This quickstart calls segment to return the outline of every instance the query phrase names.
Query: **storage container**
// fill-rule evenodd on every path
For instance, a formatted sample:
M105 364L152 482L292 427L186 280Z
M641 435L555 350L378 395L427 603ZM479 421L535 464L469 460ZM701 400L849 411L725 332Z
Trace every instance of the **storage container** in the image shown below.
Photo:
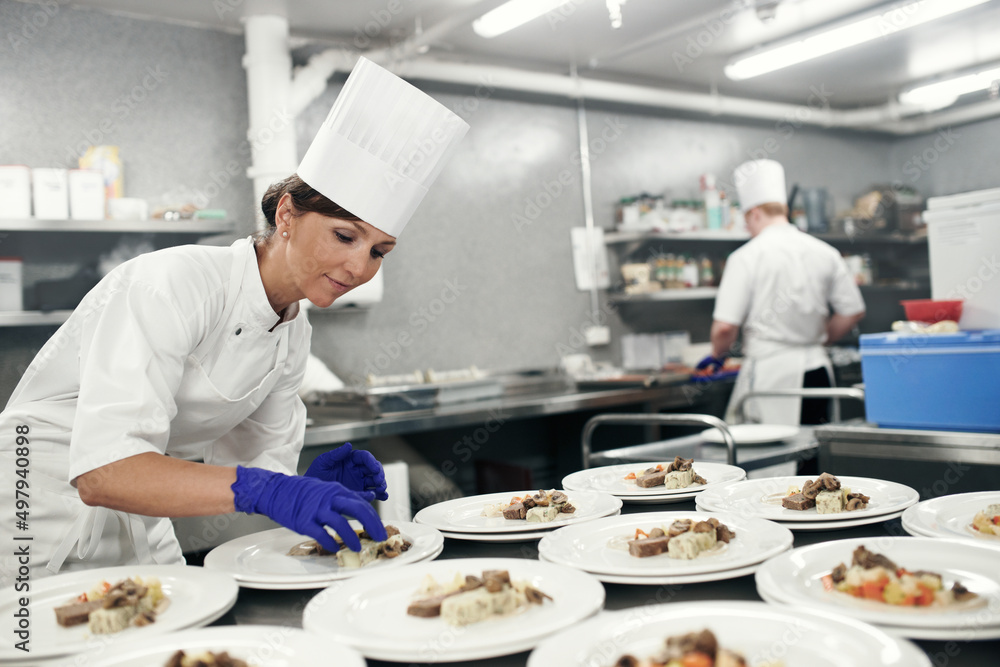
M32 173L32 189L33 195L34 217L40 220L66 220L69 216L69 202L67 178L67 170L62 168L33 168Z
M27 219L31 217L31 171L29 167L24 165L0 165L0 219Z
M947 334L911 334L895 333L863 334L860 340L867 420L884 428L905 428L961 431L1000 432L1000 328Z
M105 218L105 188L104 179L101 173L93 170L76 169L69 172L69 182L71 217L77 220L100 220Z

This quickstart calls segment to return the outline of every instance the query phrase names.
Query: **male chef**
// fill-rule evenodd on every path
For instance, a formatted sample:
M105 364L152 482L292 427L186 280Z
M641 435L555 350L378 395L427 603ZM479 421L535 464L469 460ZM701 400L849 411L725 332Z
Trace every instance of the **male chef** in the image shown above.
M862 296L840 253L829 245L789 224L784 170L780 163L766 159L746 162L735 170L734 179L751 240L729 256L717 295L711 331L712 357L702 364L720 365L732 349L742 326L744 360L727 410L726 421L794 425L827 422L828 399L750 398L743 409L745 420L733 410L742 396L751 391L834 386L832 367L823 346L834 342L853 329L866 313Z

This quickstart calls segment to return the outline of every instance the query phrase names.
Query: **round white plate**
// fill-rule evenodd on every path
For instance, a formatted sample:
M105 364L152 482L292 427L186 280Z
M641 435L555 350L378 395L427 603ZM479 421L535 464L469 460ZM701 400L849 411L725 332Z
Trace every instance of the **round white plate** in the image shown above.
M589 573L599 580L606 583L633 585L657 585L655 586L690 584L732 579L754 574L762 563L756 563L750 566L729 570L688 575L650 576L636 576L616 575L597 573ZM540 555L539 559L546 562L552 562Z
M510 543L532 541L538 540L548 534L559 528L554 528L549 531L542 531L518 533L456 533L445 531L440 531L443 536L449 538L467 541L501 543ZM619 510L614 513L610 516L617 516L622 512Z
M778 524L793 531L823 531L843 529L884 522L900 517L905 512L899 511L890 514L867 516L839 521L815 522L805 522L777 521ZM698 511L711 512L713 511L704 507L696 499L696 507Z
M366 663L363 657L353 649L332 642L316 634L285 626L246 625L242 626L224 626L181 631L147 641L130 641L106 646L87 663L95 667L147 667L164 665L177 649L190 654L203 651L228 652L230 656L244 660L255 667L286 667L290 665L328 664L340 667L364 667ZM77 664L77 659L67 659L66 667Z
M244 587L274 590L320 588L332 581L370 572L435 558L443 548L444 538L438 531L430 527L404 522L393 522L389 525L394 525L414 546L394 559L380 559L362 568L339 568L335 556L288 556L289 548L311 539L286 528L278 528L236 538L213 549L204 559L204 568L228 573Z
M804 522L837 522L898 512L916 503L919 499L918 491L898 483L861 477L837 476L842 485L871 497L867 508L850 512L830 514L819 514L815 508L799 511L782 508L781 501L790 486L800 486L817 475L766 478L749 480L727 484L708 490L699 495L696 502L700 507L713 512L728 512L746 516L755 516L775 521Z
M551 530L565 525L584 522L612 514L621 509L622 501L607 493L576 491L566 492L570 503L577 509L574 513L562 515L553 521L542 523L528 522L524 520L510 520L499 517L482 517L481 513L486 505L509 501L512 497L538 493L534 491L515 491L472 496L449 500L421 509L414 518L414 522L429 525L442 531L469 533L519 533Z
M670 461L654 461L643 463L630 463L592 468L575 472L563 478L562 483L564 489L576 491L594 491L608 493L629 502L635 499L660 498L668 498L675 495L691 495L720 484L741 480L746 477L746 472L741 468L725 464L709 462L695 462L693 466L695 472L706 480L705 485L693 485L685 488L668 490L662 487L642 488L637 486L634 480L624 480L625 476L630 473L640 473L644 470Z
M69 572L31 581L30 600L30 655L15 649L13 640L5 640L0 647L0 665L35 664L42 659L80 653L100 644L133 638L145 640L182 629L207 625L220 617L235 604L239 589L235 580L229 574L181 565L130 565ZM164 592L170 599L170 605L148 626L127 629L113 635L91 635L86 624L63 628L57 623L54 609L105 580L112 583L134 576L159 578ZM10 587L0 593L0 616L10 620L19 608L19 598L25 594Z
M1000 537L982 534L972 528L972 520L976 513L985 510L988 505L1000 503L1000 491L968 493L944 496L921 502L906 509L902 517L902 525L910 534L918 536L973 539L987 546L1000 547Z
M790 549L793 543L793 536L790 530L770 521L727 514L711 514L691 512L651 512L598 519L583 525L565 527L545 536L539 543L539 554L551 561L593 573L627 576L674 576L723 571L749 566ZM666 554L642 558L631 556L627 549L627 540L632 539L637 528L647 532L656 527L668 528L676 520L689 519L696 522L706 520L714 516L737 535L728 543L719 543L716 548L696 558L688 560L671 558Z
M785 604L817 607L881 625L932 628L1000 627L1000 571L997 567L997 552L993 549L977 545L968 540L950 540L910 537L882 537L853 539L827 542L796 549L766 561L756 574L756 583L759 592ZM860 545L889 558L898 566L911 571L924 570L941 574L948 589L956 580L978 595L977 599L945 607L902 607L856 598L841 592L824 590L821 578L841 563L850 564L854 549Z
M791 610L758 602L739 601L673 603L602 613L586 622L551 637L540 644L529 657L526 667L547 667L551 665L575 665L581 667L603 667L614 664L626 652L642 660L659 651L667 637L709 629L715 634L721 646L743 654L752 666L778 660L787 665L808 665L812 667L855 667L859 665L889 667L930 667L931 662L923 652L908 641L894 637L875 627L844 617L815 611Z
M797 426L774 424L740 424L727 427L737 445L747 445L768 444L782 441L797 436L800 430ZM712 428L701 432L700 437L707 442L717 444L725 444L722 433L718 429Z
M376 577L361 577L336 583L318 594L307 604L303 617L303 628L353 647L369 658L402 662L455 662L507 655L527 650L552 633L577 624L602 608L605 595L603 585L595 578L580 571L534 560L499 559L453 559L422 563L387 571ZM451 581L456 575L477 574L490 569L507 570L513 580L524 580L554 598L540 606L532 605L515 614L464 626L450 626L441 618L422 618L406 615L406 608L425 577L430 575L440 582Z
M892 636L902 637L927 641L976 641L1000 639L1000 626L980 626L964 628L940 628L914 627L899 625L884 625L879 627ZM802 607L797 607L758 591L758 594L765 602L798 611Z

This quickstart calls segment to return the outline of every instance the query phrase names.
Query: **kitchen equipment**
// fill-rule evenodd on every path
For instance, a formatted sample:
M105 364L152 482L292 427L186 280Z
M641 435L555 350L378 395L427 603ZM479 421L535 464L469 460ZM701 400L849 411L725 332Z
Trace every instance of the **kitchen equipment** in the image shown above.
M811 233L826 233L829 229L827 210L828 200L826 188L802 188L801 194L807 218L808 230Z
M996 250L1000 245L1000 188L928 199L928 209L923 216L927 225L932 299L965 299L960 324L961 329L979 329L1000 328L1000 280L996 280L998 272Z
M23 263L21 257L0 257L0 311L23 311L22 288L23 290L22 275Z
M1000 412L996 409L1000 396L1000 329L980 331L967 331L950 334L907 334L895 333L863 334L860 339L867 420L885 428L904 428L967 431L1000 432Z
M904 308L907 320L918 322L933 323L948 320L959 321L962 316L963 300L946 300L918 299L916 300L901 300L900 303Z
M29 167L22 165L0 165L0 219L26 219L31 217L31 171Z
M59 168L33 168L32 173L32 189L33 195L34 217L43 220L63 220L69 217L69 206L67 178L67 170Z

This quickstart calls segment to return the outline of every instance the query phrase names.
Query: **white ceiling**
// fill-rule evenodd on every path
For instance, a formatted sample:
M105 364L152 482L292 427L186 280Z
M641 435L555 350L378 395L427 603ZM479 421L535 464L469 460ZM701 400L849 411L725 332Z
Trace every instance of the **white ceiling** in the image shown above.
M723 75L724 64L737 53L876 7L889 8L897 4L880 0L780 0L775 18L766 23L758 18L755 6L775 0L627 0L623 6L623 26L612 30L605 0L575 0L564 8L493 39L484 39L472 32L471 21L503 0L170 0L76 0L73 5L242 32L240 20L245 14L266 11L286 14L296 45L338 46L355 51L388 46L411 37L419 30L436 34L420 58L506 66L540 72L566 74L574 67L582 76L675 90L718 93L729 96L804 105L816 89L826 91L831 107L842 109L883 105L894 98L903 87L1000 61L1000 0L988 3L872 42L746 81L732 82ZM967 96L966 102L986 100L986 93Z

